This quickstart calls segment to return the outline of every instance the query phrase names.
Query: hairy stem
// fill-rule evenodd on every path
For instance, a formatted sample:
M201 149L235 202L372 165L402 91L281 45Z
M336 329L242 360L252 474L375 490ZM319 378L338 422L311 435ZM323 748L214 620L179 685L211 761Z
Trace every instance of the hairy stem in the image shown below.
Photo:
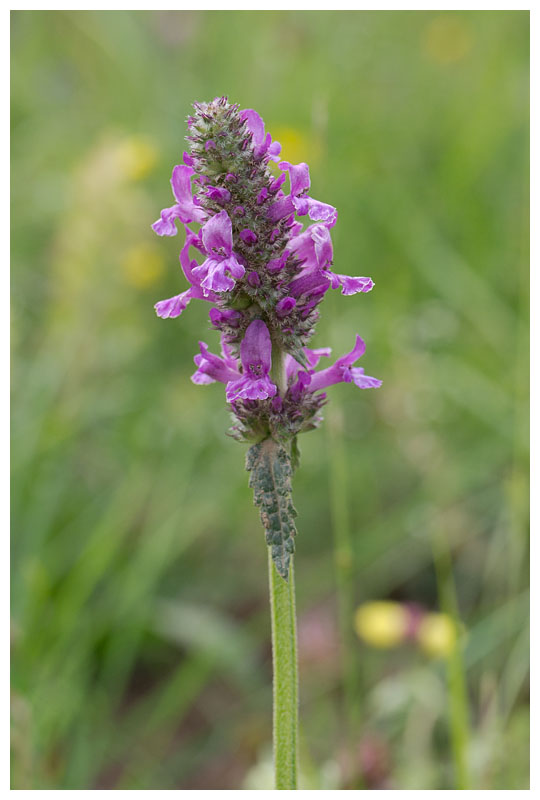
M278 573L269 552L269 577L272 635L273 671L273 741L276 790L297 790L298 732L298 684L294 564L291 557L288 580L284 580Z

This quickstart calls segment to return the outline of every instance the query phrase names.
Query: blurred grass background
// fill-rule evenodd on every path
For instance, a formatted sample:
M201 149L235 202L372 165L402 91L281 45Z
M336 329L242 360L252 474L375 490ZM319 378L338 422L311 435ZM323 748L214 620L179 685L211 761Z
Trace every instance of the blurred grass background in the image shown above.
M383 651L353 638L356 705L344 709L337 615L332 522L350 525L353 604L387 599L436 611L440 602L432 554L438 541L450 553L464 635L471 731L467 754L473 788L528 788L528 12L58 12L12 11L12 450L13 788L70 789L270 788L271 696L265 546L243 468L244 448L223 435L229 423L220 386L196 387L189 382L198 338L216 344L203 304L193 303L179 321L159 321L151 306L183 288L176 258L182 239L157 239L149 226L171 201L168 179L180 159L190 103L222 94L261 113L288 160L310 162L314 196L338 206L339 219L333 233L337 272L372 275L377 287L371 295L326 300L315 343L345 352L357 331L366 339L365 371L385 380L377 393L334 387L326 427L302 438L302 465L294 481L299 517L297 576L300 646L303 785L315 788L452 788L453 783L444 664L410 643ZM351 734L344 719L357 719Z

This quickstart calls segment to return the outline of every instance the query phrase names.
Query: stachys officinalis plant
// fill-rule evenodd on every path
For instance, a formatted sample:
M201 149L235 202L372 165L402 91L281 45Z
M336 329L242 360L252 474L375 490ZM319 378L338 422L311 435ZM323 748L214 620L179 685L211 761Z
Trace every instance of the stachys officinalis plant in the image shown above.
M230 435L249 444L246 463L269 549L274 662L274 742L277 788L296 788L296 718L297 710L296 643L292 574L296 515L291 496L291 476L298 463L297 435L319 426L327 388L339 382L351 383L362 390L382 385L356 364L366 347L358 334L351 350L328 366L318 367L330 358L330 348L309 348L319 314L319 305L330 288L346 295L369 292L374 284L369 277L354 277L334 272L331 230L337 219L337 209L310 196L309 165L280 161L281 144L273 140L258 112L229 103L223 96L208 103L194 103L194 113L187 118L189 151L183 153L183 163L173 168L171 182L175 203L163 211L152 227L160 236L174 236L181 225L186 233L179 260L190 288L155 305L159 318L178 318L193 299L209 303L209 325L220 333L221 355L213 354L201 340L192 379L197 384L223 383L233 421Z

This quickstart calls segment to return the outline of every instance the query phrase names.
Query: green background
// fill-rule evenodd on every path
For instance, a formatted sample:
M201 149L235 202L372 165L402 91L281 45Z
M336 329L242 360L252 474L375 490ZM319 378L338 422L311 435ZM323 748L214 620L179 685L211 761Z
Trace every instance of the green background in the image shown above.
M528 12L12 12L12 498L13 788L270 788L271 673L264 541L243 468L245 448L224 435L229 423L222 386L197 387L189 381L199 338L216 347L205 304L194 302L179 320L158 320L152 304L184 289L176 258L183 239L158 239L149 228L170 202L169 171L181 158L190 103L221 95L258 110L288 160L310 162L313 196L337 206L340 215L333 233L336 272L374 277L374 292L347 298L335 293L324 302L314 345L331 345L338 355L350 349L357 331L368 343L362 366L385 383L375 392L344 385L332 388L324 427L302 438L302 463L294 481L298 526L296 577L300 634L302 781L312 788L453 788L444 662L430 659L413 643L382 651L353 640L358 686L355 708L344 708L336 611L335 528L350 519L354 602L387 599L440 609L433 553L438 544L450 551L463 627L471 723L468 751L472 787L528 788ZM347 735L345 717L358 720Z

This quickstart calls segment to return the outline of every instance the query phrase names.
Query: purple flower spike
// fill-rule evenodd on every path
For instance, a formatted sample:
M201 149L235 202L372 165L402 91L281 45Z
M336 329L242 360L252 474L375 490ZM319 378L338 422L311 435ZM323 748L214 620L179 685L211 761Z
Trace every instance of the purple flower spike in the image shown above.
M268 329L262 320L256 318L248 327L241 345L240 351L243 373L240 379L231 381L227 386L226 393L227 400L230 402L239 398L246 400L260 400L272 397L277 394L277 387L271 381L269 377L271 366L271 357L272 345Z
M201 231L202 241L208 257L204 263L193 270L193 274L200 282L201 288L206 291L223 292L232 290L235 285L235 279L241 279L245 272L245 268L238 260L232 250L232 223L226 211L222 210L206 222ZM230 276L225 273L229 272Z
M353 382L360 388L376 388L383 384L381 380L364 375L364 368L355 368L351 366L365 353L365 343L358 334L357 336L354 348L347 354L337 360L335 364L311 376L308 388L310 393L315 392L337 383L344 382L348 383Z
M162 235L175 235L178 219L185 227L186 237L180 253L180 264L188 283L186 290L155 305L158 316L171 319L180 315L192 299L203 299L210 302L210 326L222 335L222 356L212 355L204 343L195 359L198 368L193 378L196 383L226 382L226 396L234 417L232 435L244 441L262 442L267 436L282 444L320 424L325 387L341 382L354 383L363 389L381 385L354 365L365 349L359 337L352 351L318 373L320 359L330 356L329 348L308 348L319 314L318 308L328 289L339 289L344 296L371 291L373 279L334 272L334 257L331 230L337 219L336 208L311 197L310 169L305 162L295 163L279 160L280 144L273 141L260 115L252 109L241 110L224 97L195 105L195 115L189 119L189 152L183 154L183 164L174 168L171 181L176 205L164 210L153 228ZM284 360L287 390L281 393L270 377L273 352ZM279 163L278 178L269 167L271 158Z
M331 229L338 217L335 207L311 197L309 165L279 160L280 144L272 140L260 115L252 109L242 110L221 96L210 102L194 103L194 115L188 118L189 153L183 154L183 164L174 168L171 182L176 205L163 210L153 229L160 235L175 236L179 219L186 229L179 260L189 288L155 305L158 316L171 319L180 315L193 298L209 301L210 326L221 334L221 355L212 354L203 341L194 360L197 368L191 379L197 384L222 383L233 419L230 433L234 438L251 444L246 462L255 501L259 505L272 560L278 573L287 581L294 547L295 526L291 492L291 476L297 462L296 436L320 426L327 387L345 381L363 389L381 386L381 380L365 375L363 368L354 366L366 348L358 336L353 350L317 372L321 358L330 363L330 348L309 349L308 345L314 333L322 299L331 287L347 295L371 291L372 279L335 273ZM278 178L271 167L270 159L280 163Z
M196 372L191 376L191 380L197 384L208 384L218 381L223 383L227 383L235 380L240 376L235 362L225 350L223 359L209 352L208 347L204 342L199 342L200 353L193 358L197 368Z
M203 209L195 204L191 191L191 178L194 173L192 166L182 165L176 165L173 170L171 180L172 191L177 202L174 206L162 210L160 218L152 226L153 230L160 236L174 236L178 232L173 220L178 219L185 224L192 222L202 223L206 216Z

